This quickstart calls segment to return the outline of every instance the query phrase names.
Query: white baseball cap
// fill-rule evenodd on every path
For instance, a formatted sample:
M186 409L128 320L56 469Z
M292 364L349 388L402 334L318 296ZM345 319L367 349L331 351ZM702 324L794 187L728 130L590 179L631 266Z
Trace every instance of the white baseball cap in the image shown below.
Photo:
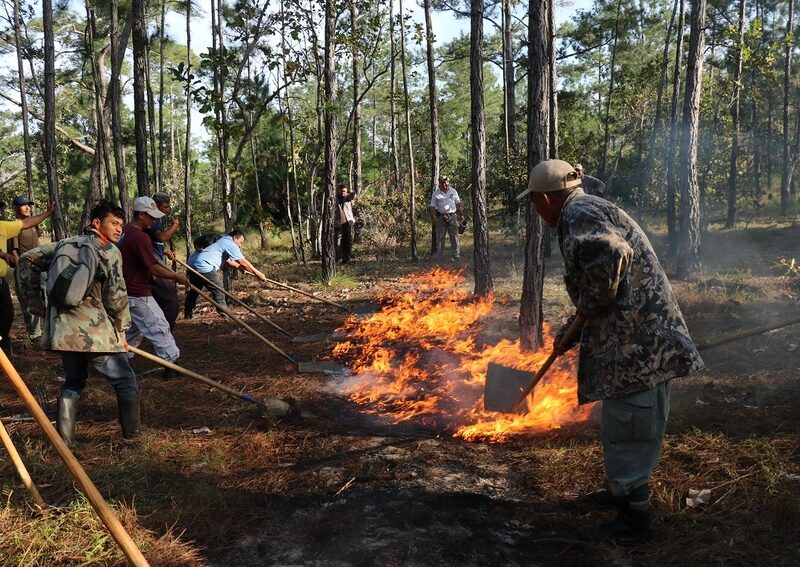
M165 214L157 208L155 201L151 197L145 196L135 198L133 208L134 212L144 212L156 219L162 218Z

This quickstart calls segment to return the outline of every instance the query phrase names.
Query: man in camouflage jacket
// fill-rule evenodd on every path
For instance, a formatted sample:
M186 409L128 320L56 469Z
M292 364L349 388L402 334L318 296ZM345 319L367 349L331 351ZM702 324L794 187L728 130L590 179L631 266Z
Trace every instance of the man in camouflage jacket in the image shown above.
M519 198L530 194L536 210L550 226L557 228L560 247L565 266L565 284L578 316L585 320L579 338L578 398L581 404L602 399L602 433L605 468L610 488L589 495L594 502L618 506L620 515L614 521L582 532L585 539L624 542L639 541L651 535L649 479L660 455L669 408L670 380L702 368L703 363L691 338L669 282L644 232L623 210L606 200L583 192L579 175L568 163L560 160L548 160L537 165L531 172L529 188ZM558 333L556 342L562 352L575 344L560 344L566 328Z
M92 209L90 226L86 232L92 239L99 258L94 281L81 303L73 308L60 309L51 303L45 308L39 274L46 274L59 243L54 243L32 249L20 258L18 277L29 309L33 313L46 314L42 340L44 348L60 352L64 368L65 380L58 403L57 429L67 444L74 445L78 402L88 377L89 364L106 377L115 390L123 436L127 439L138 437L140 424L139 392L135 374L128 361L124 331L130 326L127 291L123 277L121 255L114 243L119 240L124 222L124 210L103 200Z

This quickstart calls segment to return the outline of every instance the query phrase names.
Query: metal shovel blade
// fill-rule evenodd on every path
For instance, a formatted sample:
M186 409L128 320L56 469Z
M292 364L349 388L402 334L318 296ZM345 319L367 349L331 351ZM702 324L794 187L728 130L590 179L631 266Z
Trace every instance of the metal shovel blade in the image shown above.
M512 413L514 409L514 404L536 374L532 372L510 368L496 363L488 363L484 394L484 410L497 412ZM526 404L520 404L521 408Z

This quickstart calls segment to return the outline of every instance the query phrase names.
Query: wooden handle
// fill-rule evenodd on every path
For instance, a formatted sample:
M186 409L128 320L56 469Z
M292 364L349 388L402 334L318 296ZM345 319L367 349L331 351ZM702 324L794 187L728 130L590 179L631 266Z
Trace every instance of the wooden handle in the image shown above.
M135 347L127 345L128 351L162 366L180 373L226 393L234 397L253 403L262 407L262 409L269 410L267 406L253 397L240 392L221 383L194 372Z
M291 335L286 331L275 323L258 312L247 304L240 300L223 288L219 286L210 280L181 260L176 255L175 261L192 273L199 277L205 282L219 291L239 305L243 307L256 316L289 338Z
M1 420L0 422L0 437L14 465L21 480L26 488L30 493L34 501L43 514L47 514L47 507L30 475L27 470L8 433Z
M518 408L546 373L555 360L561 353L563 348L571 342L584 325L585 321L585 317L581 314L577 314L561 341L554 349L539 369L533 379L523 391L514 403L511 411L516 412Z
M58 434L26 385L17 372L4 352L0 348L0 365L14 388L44 433L106 527L130 563L136 567L149 567L149 564L111 509L100 494L80 464Z
M351 312L348 308L338 303L319 297L307 292L301 290L292 286L267 278L263 280L274 285L287 289L316 300L330 305L347 312Z
M800 316L792 319L786 320L776 324L770 324L755 328L705 343L697 344L697 350L704 350L726 344L762 333L795 324L800 323Z
M237 317L226 307L216 302L208 295L204 293L194 285L189 284L189 287L197 293L201 297L208 301L218 309L222 311L226 314L236 323L245 329L261 341L270 348L282 356L294 365L299 368L299 364L296 360L281 349L276 345L267 339L246 323Z

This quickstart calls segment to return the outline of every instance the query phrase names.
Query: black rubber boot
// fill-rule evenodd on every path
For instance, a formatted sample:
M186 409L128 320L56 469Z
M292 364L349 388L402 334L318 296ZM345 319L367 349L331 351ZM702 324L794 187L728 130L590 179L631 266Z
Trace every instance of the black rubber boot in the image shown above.
M620 507L617 517L610 522L604 523L597 526L582 529L578 532L581 538L586 541L599 543L632 544L640 543L651 539L654 534L649 510L633 510L626 501Z
M63 390L58 400L56 423L58 433L69 447L76 447L75 432L80 394L70 390Z
M624 501L619 498L614 496L612 492L609 489L603 488L590 493L582 497L583 501L590 504L601 507L608 508L618 507Z
M168 368L164 368L161 375L162 380L167 381L171 381L180 379L181 377L175 370Z
M122 430L123 437L128 440L133 440L139 437L141 420L140 415L140 407L139 396L131 399L118 399L118 406L119 420Z

